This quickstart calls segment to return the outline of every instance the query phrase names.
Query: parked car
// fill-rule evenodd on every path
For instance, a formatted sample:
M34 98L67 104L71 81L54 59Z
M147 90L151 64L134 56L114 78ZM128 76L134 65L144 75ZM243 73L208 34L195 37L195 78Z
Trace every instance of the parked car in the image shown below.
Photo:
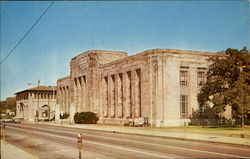
M10 118L3 119L3 122L6 123L13 123L14 121L14 120Z
M14 118L14 121L12 122L20 124L23 118Z
M132 126L133 128L134 124L134 120L130 118L127 118L127 120L124 124L124 126Z
M149 127L148 118L144 117L146 118L139 117L141 118L137 118L131 119L133 118L128 118L126 122L125 121L124 126L140 127Z

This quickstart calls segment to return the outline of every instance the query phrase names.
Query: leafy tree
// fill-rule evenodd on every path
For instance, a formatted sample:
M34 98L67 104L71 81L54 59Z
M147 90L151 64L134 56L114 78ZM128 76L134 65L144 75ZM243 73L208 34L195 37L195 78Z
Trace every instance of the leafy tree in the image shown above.
M233 113L233 117L241 117L242 121L242 125L244 128L244 117L250 109L250 54L245 47L243 50L231 49L227 49L224 53L219 53L214 57L210 59L212 63L209 68L207 75L207 81L202 87L197 97L198 101L201 106L206 106L211 105L216 112L220 113L225 111L225 107L228 105L232 106Z
M2 113L6 113L7 108L8 109L14 112L16 112L16 98L14 97L7 97L5 101L1 101L0 104L0 112Z

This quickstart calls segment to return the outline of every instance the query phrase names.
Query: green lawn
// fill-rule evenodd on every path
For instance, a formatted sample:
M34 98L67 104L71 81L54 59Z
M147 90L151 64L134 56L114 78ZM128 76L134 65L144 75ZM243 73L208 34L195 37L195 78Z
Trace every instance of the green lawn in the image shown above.
M166 129L167 132L167 128L169 130L175 130L191 132L202 132L215 133L226 134L224 135L233 134L241 134L250 135L250 126L245 126L245 128L235 127L236 128L227 127L229 128L221 127L210 127L194 126L187 126L183 127L165 127L160 129Z

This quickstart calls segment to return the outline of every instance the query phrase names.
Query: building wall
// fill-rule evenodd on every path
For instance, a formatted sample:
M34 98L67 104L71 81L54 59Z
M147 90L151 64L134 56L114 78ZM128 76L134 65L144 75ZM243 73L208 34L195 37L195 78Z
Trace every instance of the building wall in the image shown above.
M127 53L110 51L88 51L71 59L70 68L71 72L69 77L57 80L58 88L66 86L69 88L70 103L75 103L77 107L77 112L86 111L91 111L97 113L100 119L100 123L111 123L122 124L129 118L147 117L151 125L159 127L164 126L183 125L188 119L192 115L192 111L199 109L196 97L200 87L198 83L198 72L206 72L209 65L207 59L215 54L213 53L180 50L160 49L155 49L153 50L148 50L132 56L127 56ZM183 71L186 76L186 85L182 86L181 82ZM62 105L63 96L58 95L58 103ZM181 105L185 108L182 112ZM185 99L185 102L181 102L181 99Z
M162 84L164 89L162 91L162 99L164 104L162 109L165 109L161 112L164 112L162 121L158 125L168 126L171 125L183 125L183 122L188 121L188 117L192 117L192 112L199 109L199 107L197 99L197 95L201 86L198 84L198 80L197 78L198 72L202 72L206 73L208 69L209 64L207 60L215 54L208 53L189 51L170 50L170 51L163 52L163 56L162 61L163 65L163 75ZM188 115L185 117L181 117L180 106L181 95L186 95L188 103ZM187 85L183 87L180 83L180 71L187 71ZM162 101L159 98L158 101Z
M35 116L37 109L39 112L39 119L48 119L46 118L48 117L44 118L42 115L42 107L46 105L48 105L50 108L50 117L51 119L53 115L53 111L55 110L56 99L56 95L53 100L53 92L42 92L40 91L39 95L40 93L39 100L37 94L34 92L29 92L19 93L17 94L16 109L16 117L20 118L24 118L24 120L29 121L33 121L35 120ZM42 95L43 93L43 97Z
M61 107L63 112L69 113L71 100L70 95L71 94L70 91L70 76L68 76L57 80L57 93L58 91L57 98L57 105L58 103Z

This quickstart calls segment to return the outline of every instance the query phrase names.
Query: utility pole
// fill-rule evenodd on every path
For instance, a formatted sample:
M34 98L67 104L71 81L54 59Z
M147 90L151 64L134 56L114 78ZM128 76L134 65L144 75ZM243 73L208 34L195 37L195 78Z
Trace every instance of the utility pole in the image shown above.
M53 101L52 99L53 105L53 115L55 119L55 107L54 94L55 96L54 91L54 85L53 88L53 96L52 94L53 98Z
M38 115L37 113L38 117L38 125L39 123L39 92L40 80L38 80L38 92L37 90L38 94L37 93L38 101L37 99L38 102L37 109Z

